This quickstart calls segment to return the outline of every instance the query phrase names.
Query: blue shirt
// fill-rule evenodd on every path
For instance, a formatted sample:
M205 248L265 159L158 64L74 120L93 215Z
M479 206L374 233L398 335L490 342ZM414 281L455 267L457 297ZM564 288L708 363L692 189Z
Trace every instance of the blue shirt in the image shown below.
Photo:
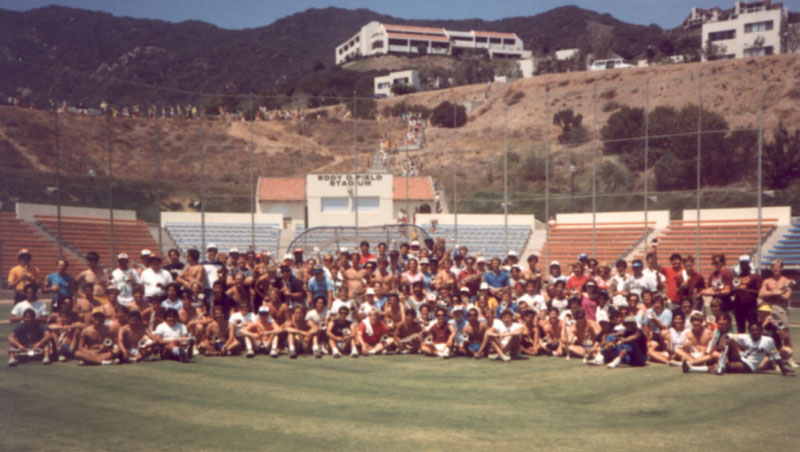
M74 280L74 278L68 274L60 275L57 271L48 275L47 276L47 284L48 288L55 286L59 286L58 295L60 297L64 297L69 296L69 288Z
M500 303L497 305L495 316L498 320L502 317L502 312L505 310ZM508 309L517 314L519 313L519 309L517 304L513 303L512 303L505 309Z
M492 271L488 271L484 276L484 280L490 287L495 288L499 288L508 287L510 284L510 280L508 275L505 271L501 271L496 274Z
M654 333L658 333L662 330L649 318L651 311L655 316L666 328L670 328L672 323L672 319L673 315L671 310L664 309L660 315L655 313L655 311L651 308L647 310L646 316L648 316L644 320L645 324L649 325Z
M312 297L312 301L319 297L323 297L327 303L328 300L328 292L333 290L334 285L326 276L321 282L315 277L310 279L308 283L308 288L311 293Z

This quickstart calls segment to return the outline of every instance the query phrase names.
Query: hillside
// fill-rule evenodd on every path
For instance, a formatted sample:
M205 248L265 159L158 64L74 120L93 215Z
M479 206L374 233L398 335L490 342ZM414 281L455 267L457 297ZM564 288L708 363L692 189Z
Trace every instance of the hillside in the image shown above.
M502 189L498 167L503 147L504 101L517 99L508 109L508 148L521 159L532 153L542 158L545 130L549 127L552 156L552 193L565 193L569 186L568 165L574 162L578 168L577 192L588 191L592 141L574 147L558 143L559 128L550 124L555 111L570 108L582 115L591 135L622 105L644 106L645 80L649 80L650 109L666 105L680 107L698 102L698 74L702 72L702 101L705 109L722 114L732 129L758 127L758 64L764 65L764 137L770 140L779 121L793 131L800 125L800 113L795 106L800 98L800 60L793 54L760 58L589 73L555 74L519 80L507 85L495 84L487 100L485 84L415 94L378 101L378 112L400 102L432 108L444 100L457 100L471 106L467 124L457 130L429 127L426 149L410 152L423 174L439 178L447 190L451 182L454 139L458 152L459 193L466 198L470 192ZM109 125L112 133L113 168L118 184L118 201L138 208L153 205L155 185L155 136L162 152L163 208L185 209L188 202L199 198L200 121L117 119L110 123L101 117L63 114L59 116L63 171L68 175L66 203L104 205L108 198L104 191ZM257 176L301 175L303 146L306 149L306 172L349 172L353 170L353 122L346 119L345 106L326 107L327 118L311 119L302 127L295 121L229 122L217 119L203 122L202 138L205 149L208 205L224 210L247 208L249 185L249 144L252 131ZM55 169L54 113L3 106L0 110L0 157L6 165L0 172L6 182L0 189L0 200L54 201L44 186L55 185L52 176ZM394 143L403 143L405 130L403 120L358 120L356 130L360 171L370 166L380 137L386 133ZM513 190L541 190L541 180L511 180ZM632 173L631 191L641 187L643 172ZM84 175L90 167L99 175L95 184ZM550 90L549 116L546 116L544 95ZM740 188L752 183L752 177L738 182ZM593 97L598 96L596 121ZM598 157L602 157L603 145L597 145Z
M365 9L349 10L336 8L312 9L283 18L263 27L241 30L225 30L206 23L191 21L174 24L162 21L115 17L105 13L53 6L24 12L14 12L0 9L0 58L6 70L0 72L0 95L24 95L26 104L32 101L44 107L52 99L97 106L103 98L114 104L181 102L199 92L227 94L282 94L295 92L296 84L316 68L333 66L334 47L354 34L360 27L372 20L403 24L437 26L466 29L514 31L536 55L545 55L557 49L579 47L594 51L614 51L626 57L640 56L649 45L659 48L666 39L676 52L693 53L700 42L686 41L657 27L624 23L606 14L600 14L573 6L562 7L534 16L488 21L479 20L439 21L407 20L378 14ZM187 93L149 89L140 84L182 90Z

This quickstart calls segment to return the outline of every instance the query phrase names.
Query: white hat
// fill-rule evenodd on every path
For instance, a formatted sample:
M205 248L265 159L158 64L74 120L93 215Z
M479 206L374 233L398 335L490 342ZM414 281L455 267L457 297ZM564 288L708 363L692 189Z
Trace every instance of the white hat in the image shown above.
M482 282L480 285L480 290L488 290L489 288L489 286L487 282Z
M476 263L485 263L485 260L483 256L478 256L476 260Z
M229 254L235 253L239 253L239 252L238 248L234 247L229 249Z
M284 260L294 260L294 258L293 254L289 253L288 253L284 255Z
M150 256L152 254L150 250L148 249L142 249L140 255L143 256Z
M508 252L508 256L518 256L518 253L514 250L512 250Z
M217 246L213 243L209 243L206 248L207 251L211 249L213 249L217 250Z
M424 257L420 259L419 263L422 264L429 264L430 262L428 258L426 257Z
M554 260L553 260L550 265L550 267L555 266L556 266L560 267L560 263L558 261Z
M258 313L260 314L265 313L269 314L270 310L268 306L266 305L261 305L259 308Z
M427 300L431 301L435 301L436 299L436 295L434 294L429 294L428 293Z
M410 246L412 247L416 246L420 246L420 244L418 240L413 240L412 242L411 240Z
M117 259L120 260L126 259L127 260L129 258L127 254L128 253L120 253L119 255L118 253Z
M739 262L750 262L751 260L750 256L745 254L739 257Z
M375 295L375 291L374 288L367 288L365 294L368 295Z
M467 292L467 293L469 292L469 288L465 286L463 287L461 287L460 292Z
M344 247L341 247L340 249L340 253L347 253L349 252L348 248Z

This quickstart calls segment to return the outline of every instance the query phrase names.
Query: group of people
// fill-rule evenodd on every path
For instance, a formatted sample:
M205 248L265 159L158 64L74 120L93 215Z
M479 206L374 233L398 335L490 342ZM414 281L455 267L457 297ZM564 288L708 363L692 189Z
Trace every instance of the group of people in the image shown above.
M773 262L771 275L764 279L751 268L749 256L741 256L734 270L726 267L725 255L713 255L714 271L705 277L696 272L693 257L671 254L668 265L660 265L656 247L642 260L614 262L614 268L582 253L569 267L553 260L543 273L534 254L523 265L514 250L502 259L470 254L465 245L448 249L444 241L427 239L421 243L415 239L392 250L380 242L374 252L366 240L356 249L304 256L301 248L278 259L268 252L230 250L226 253L209 243L203 260L199 249L186 250L184 263L177 249L170 250L166 266L158 254L144 249L136 262L121 253L113 270L101 267L97 253L87 253L88 269L72 278L67 261L59 261L58 271L44 277L32 263L28 250L19 251L19 264L10 271L7 284L17 291L10 321L17 324L9 337L9 366L28 356L40 356L44 363L74 359L83 364L135 363L158 357L189 362L196 356L267 355L353 357L392 353L511 361L524 355L577 358L590 365L643 366L648 362L682 367L685 372L755 372L778 368L785 375L795 374L787 308L794 282L782 274L782 262ZM49 306L38 299L41 292L53 298Z

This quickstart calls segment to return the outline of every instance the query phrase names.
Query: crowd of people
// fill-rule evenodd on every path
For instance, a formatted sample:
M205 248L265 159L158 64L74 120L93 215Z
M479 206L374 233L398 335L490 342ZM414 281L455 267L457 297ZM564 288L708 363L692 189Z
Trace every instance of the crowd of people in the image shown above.
M22 360L61 361L76 360L85 366L141 362L159 358L191 362L195 356L267 356L362 357L383 354L418 354L445 359L456 357L509 361L527 356L561 357L610 368L654 364L682 367L684 372L745 373L778 369L785 375L795 375L787 309L794 282L782 274L782 262L773 262L771 276L763 278L751 267L749 255L740 256L734 269L726 266L725 255L713 255L713 272L705 276L695 271L694 257L675 254L662 266L655 245L643 261L601 263L583 253L569 266L553 261L541 272L538 257L532 254L523 265L514 251L502 258L471 254L465 245L448 249L443 239L404 242L395 250L380 242L374 251L366 241L357 249L305 256L301 248L280 258L269 253L231 249L226 253L209 243L202 258L199 249L186 250L183 262L178 249L169 250L166 265L158 253L143 249L136 260L119 253L116 268L103 268L98 253L87 253L88 269L73 277L67 261L61 260L55 273L42 275L25 249L19 251L19 263L8 274L8 286L15 289L15 303L9 319L15 326L9 337L9 366L15 366ZM40 295L51 298L49 304L39 300Z

